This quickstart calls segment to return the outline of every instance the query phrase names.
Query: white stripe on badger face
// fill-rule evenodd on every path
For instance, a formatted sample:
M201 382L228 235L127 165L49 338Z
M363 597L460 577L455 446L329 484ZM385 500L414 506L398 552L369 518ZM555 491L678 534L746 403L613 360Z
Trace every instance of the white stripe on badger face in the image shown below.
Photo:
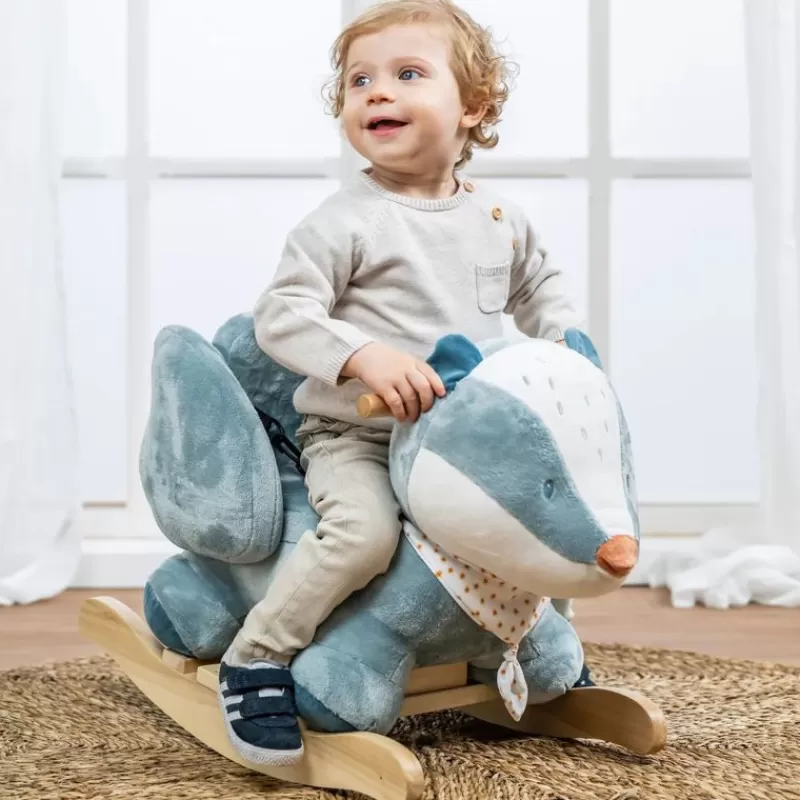
M498 387L524 403L541 418L550 431L580 496L609 536L616 534L634 535L635 527L628 508L622 470L620 426L616 398L606 376L584 356L565 347L545 340L529 339L497 352L476 366L469 377Z
M594 565L571 562L549 548L461 472L430 450L421 449L414 463L408 485L409 510L420 530L446 551L476 567L481 567L523 591L550 597L588 597L602 595L619 587L622 581L611 577Z

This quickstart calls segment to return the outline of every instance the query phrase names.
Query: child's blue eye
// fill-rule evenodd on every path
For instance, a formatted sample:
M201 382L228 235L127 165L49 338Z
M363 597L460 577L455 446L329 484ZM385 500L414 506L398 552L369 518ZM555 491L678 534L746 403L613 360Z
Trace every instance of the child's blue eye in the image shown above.
M421 74L415 69L404 69L400 74L400 80L404 80L406 81L421 77Z
M353 82L353 86L360 88L366 85L369 79L366 75L360 75L355 78Z

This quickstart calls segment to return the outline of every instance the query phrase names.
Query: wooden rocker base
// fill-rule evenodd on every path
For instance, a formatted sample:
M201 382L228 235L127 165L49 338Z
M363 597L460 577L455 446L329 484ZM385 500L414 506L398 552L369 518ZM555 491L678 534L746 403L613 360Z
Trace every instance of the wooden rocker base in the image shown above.
M409 749L387 737L371 733L324 734L304 730L305 757L298 766L278 768L252 764L240 758L230 746L216 696L218 664L188 659L162 647L139 616L115 598L99 597L86 600L80 611L79 625L82 635L105 649L146 697L184 729L218 753L246 767L284 781L324 788L356 791L376 800L419 800L424 792L424 776L420 762ZM567 738L599 739L619 745L636 754L645 755L659 751L666 744L666 725L662 712L652 702L633 692L595 687L576 689L545 705L530 707L519 724L512 720L492 687L467 683L466 664L418 669L411 676L401 716L455 708L480 719L527 734Z

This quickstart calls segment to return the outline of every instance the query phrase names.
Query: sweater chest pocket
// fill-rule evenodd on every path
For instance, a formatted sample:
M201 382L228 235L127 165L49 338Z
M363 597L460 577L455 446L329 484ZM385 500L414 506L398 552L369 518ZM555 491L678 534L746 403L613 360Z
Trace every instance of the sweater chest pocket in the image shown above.
M510 261L499 264L488 266L478 264L475 268L478 306L483 313L490 314L502 312L506 306L508 300L510 280L511 262Z

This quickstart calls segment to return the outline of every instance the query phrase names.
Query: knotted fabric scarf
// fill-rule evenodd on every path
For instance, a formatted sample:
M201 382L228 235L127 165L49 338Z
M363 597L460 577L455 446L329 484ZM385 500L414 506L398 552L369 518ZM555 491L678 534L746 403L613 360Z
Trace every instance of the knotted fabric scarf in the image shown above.
M404 526L405 535L445 589L476 624L500 638L508 647L504 653L504 660L498 671L497 678L498 689L508 711L515 720L520 720L527 705L528 689L518 657L519 644L537 623L549 599L521 591L481 568L471 566L452 554L446 552L407 521Z

